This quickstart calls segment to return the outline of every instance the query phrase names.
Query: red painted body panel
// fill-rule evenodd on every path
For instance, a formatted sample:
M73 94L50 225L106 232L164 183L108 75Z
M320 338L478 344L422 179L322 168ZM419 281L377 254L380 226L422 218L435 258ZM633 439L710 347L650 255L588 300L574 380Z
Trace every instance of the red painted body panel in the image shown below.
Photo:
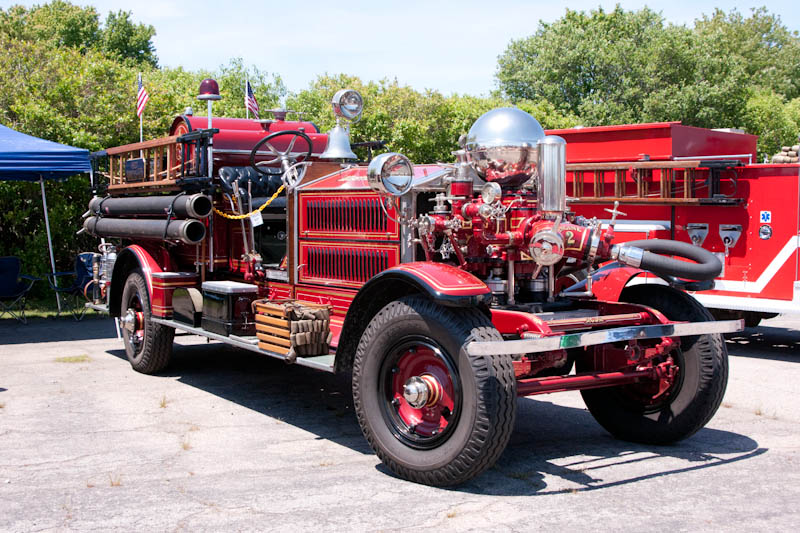
M199 276L195 273L183 272L152 272L152 282L151 305L153 315L163 318L171 318L173 313L172 298L174 290L179 287L195 287L198 283Z
M641 160L645 154L652 160L668 160L687 157L701 159L705 156L729 155L746 156L741 158L745 162L754 162L756 158L756 147L757 137L753 135L716 131L683 125L679 122L666 122L642 124L605 126L552 130L548 130L547 134L562 136L567 142L567 163L627 161Z
M702 247L719 255L724 267L723 273L717 280L715 290L705 291L701 295L715 295L746 299L794 300L794 284L799 281L800 255L798 248L800 205L799 165L749 165L739 170L735 195L747 201L739 205L725 206L706 205L702 206L628 205L619 208L626 213L615 230L615 242L620 243L637 239L668 238L691 243L687 225L694 223L707 223L710 229ZM727 255L719 230L720 224L737 224L742 226L742 234L735 246L729 249ZM608 207L608 201L595 204L574 205L573 209L580 215L608 219L610 215L603 210ZM762 212L770 212L772 237L766 240L759 238Z
M367 182L367 167L363 166L355 166L329 175L311 183L304 187L304 191L313 191L334 190L339 192L357 190L371 190ZM414 165L414 179L420 179L429 175L442 169L440 165Z

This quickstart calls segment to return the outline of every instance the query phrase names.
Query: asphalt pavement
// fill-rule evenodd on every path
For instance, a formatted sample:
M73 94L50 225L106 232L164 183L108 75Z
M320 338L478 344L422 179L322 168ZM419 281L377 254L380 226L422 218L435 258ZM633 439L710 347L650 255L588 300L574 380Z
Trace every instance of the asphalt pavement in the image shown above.
M347 376L335 376L286 364L190 336L177 337L173 364L160 376L144 376L131 370L111 320L33 320L26 326L0 320L0 531L257 531L489 530L494 531L797 531L800 521L800 411L796 391L800 382L800 319L776 318L728 338L732 374L722 407L706 428L676 446L641 446L615 440L596 424L576 392L521 399L513 439L495 467L466 485L453 489L426 487L398 479L385 469L363 439L354 415Z

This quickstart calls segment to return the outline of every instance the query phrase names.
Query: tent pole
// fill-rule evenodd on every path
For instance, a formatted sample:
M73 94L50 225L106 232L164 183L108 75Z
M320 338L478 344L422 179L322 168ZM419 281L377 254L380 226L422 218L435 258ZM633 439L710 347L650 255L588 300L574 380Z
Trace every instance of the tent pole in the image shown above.
M40 182L43 205L46 227L50 258L51 267L54 278L54 284L56 281L55 273L56 273L53 248L49 220L44 183L42 175L40 178ZM58 312L61 313L61 305L58 292L56 292L56 296L58 309Z

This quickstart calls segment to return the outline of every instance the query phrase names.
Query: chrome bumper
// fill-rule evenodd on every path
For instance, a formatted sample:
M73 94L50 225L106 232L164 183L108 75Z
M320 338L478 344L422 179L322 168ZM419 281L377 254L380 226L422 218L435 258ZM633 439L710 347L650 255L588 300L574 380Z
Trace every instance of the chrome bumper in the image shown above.
M526 354L610 343L635 339L648 339L664 337L673 337L720 333L728 333L740 331L744 328L744 320L719 321L631 326L592 331L579 332L553 336L504 341L470 342L466 347L467 352L472 355Z

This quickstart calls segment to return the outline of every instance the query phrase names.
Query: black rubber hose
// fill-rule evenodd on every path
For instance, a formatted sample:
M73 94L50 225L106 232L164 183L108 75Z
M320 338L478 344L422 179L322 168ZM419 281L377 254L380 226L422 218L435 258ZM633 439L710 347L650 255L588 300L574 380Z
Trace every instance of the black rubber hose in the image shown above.
M621 245L641 248L645 251L643 255L640 268L652 271L657 274L673 276L693 280L712 280L720 275L722 269L722 265L718 258L710 252L698 246L688 243L661 239L629 241ZM659 254L670 254L695 261L695 263L686 262Z

